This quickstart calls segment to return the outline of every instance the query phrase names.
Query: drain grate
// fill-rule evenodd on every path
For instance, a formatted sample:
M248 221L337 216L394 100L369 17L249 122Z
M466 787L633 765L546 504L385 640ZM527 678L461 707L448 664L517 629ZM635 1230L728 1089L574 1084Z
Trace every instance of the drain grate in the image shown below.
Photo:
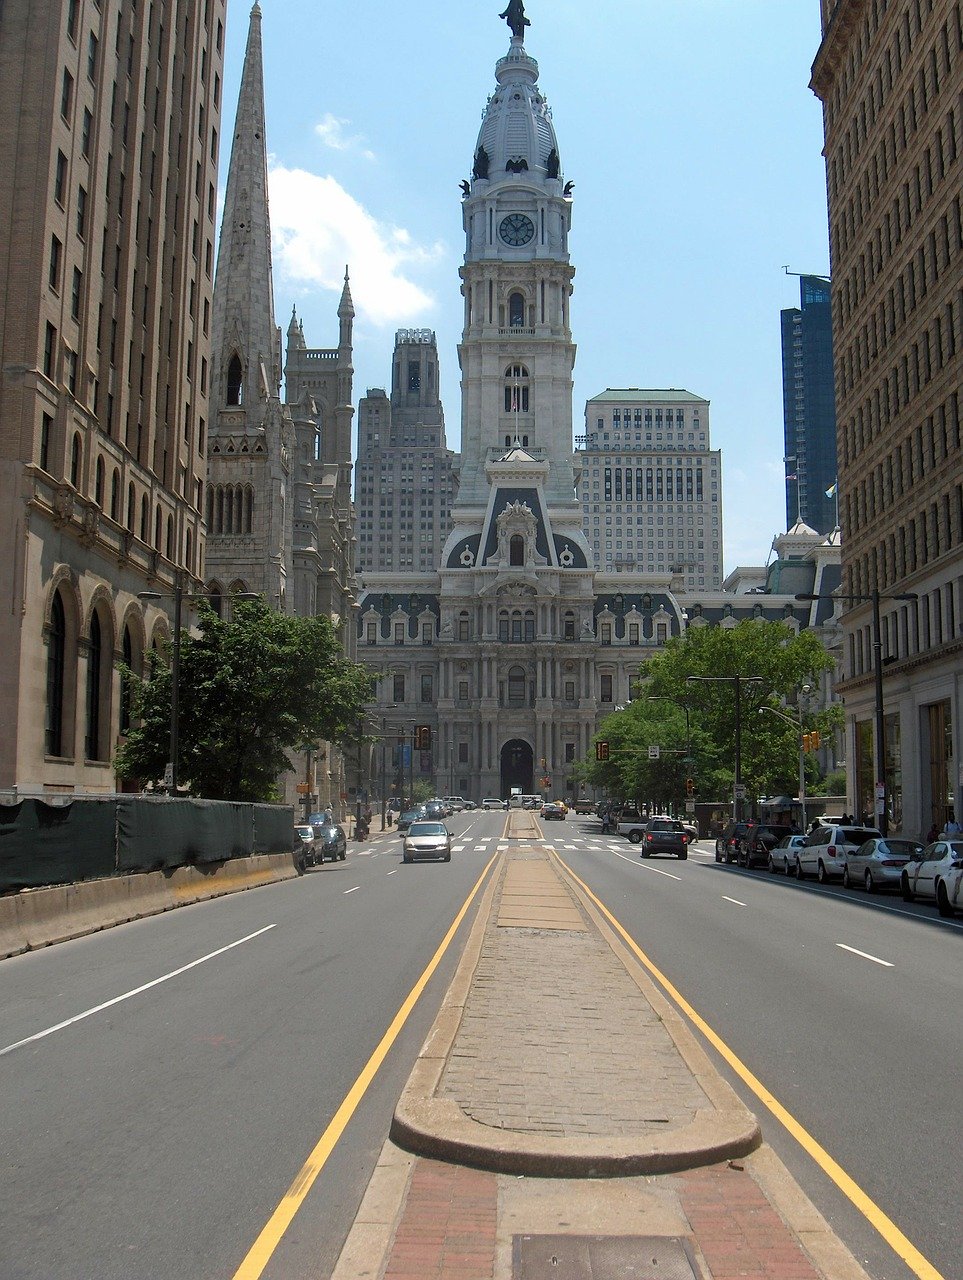
M689 1241L676 1237L542 1235L514 1235L513 1240L513 1280L699 1280Z

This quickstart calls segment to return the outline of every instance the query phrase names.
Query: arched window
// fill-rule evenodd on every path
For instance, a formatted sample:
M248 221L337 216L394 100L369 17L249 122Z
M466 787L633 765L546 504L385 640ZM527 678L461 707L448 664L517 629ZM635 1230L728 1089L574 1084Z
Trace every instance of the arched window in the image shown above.
M48 635L45 744L46 754L53 756L63 756L63 731L65 684L65 664L67 631L65 610L59 589L53 597Z
M523 294L516 291L511 294L509 298L509 325L512 327L522 327L525 323L525 300Z
M525 365L516 364L507 367L505 371L504 404L506 413L529 413L529 371Z
M224 487L219 485L217 488L216 513L215 522L215 532L219 534L224 532Z
M321 454L322 446L321 433L320 429L317 429L314 434L314 461L321 461Z
M91 617L87 672L87 705L85 753L87 759L96 760L100 758L101 699L103 648L101 624L96 610Z
M98 457L95 472L95 502L99 507L103 507L105 475L105 468L103 458Z
M214 513L214 486L209 485L207 492L207 519L206 521L209 533L214 531L213 527Z
M193 538L191 530L186 530L186 540L185 565L189 572L193 572Z
M520 666L513 666L508 673L508 702L509 706L519 707L525 704L526 679L524 669Z
M142 498L141 505L140 538L146 544L149 539L149 504L146 494Z
M167 559L173 561L175 557L174 536L174 524L172 515L168 515L167 519L166 540L166 553Z
M136 515L136 496L134 484L132 482L128 484L127 507L127 530L133 534Z
M208 594L211 607L218 617L223 617L223 599L220 585L216 580L208 585Z
M122 644L122 653L125 670L121 678L119 728L121 733L126 734L130 728L131 716L131 704L132 684L128 671L133 670L133 641L129 626L125 626Z
M245 493L245 519L244 532L250 535L253 531L254 490L252 486L247 486Z
M519 533L511 536L509 547L510 557L510 565L515 566L522 566L524 563L524 538Z
M113 470L111 484L110 515L115 522L118 518L119 508L119 472L115 469Z
M70 482L75 488L79 488L82 463L82 439L80 433L75 433L72 443L71 454Z
M157 506L155 516L154 543L155 550L159 551L161 547L162 529L162 512L159 505Z
M227 405L241 405L242 399L243 368L239 357L236 352L229 361L227 376L227 390L226 401Z

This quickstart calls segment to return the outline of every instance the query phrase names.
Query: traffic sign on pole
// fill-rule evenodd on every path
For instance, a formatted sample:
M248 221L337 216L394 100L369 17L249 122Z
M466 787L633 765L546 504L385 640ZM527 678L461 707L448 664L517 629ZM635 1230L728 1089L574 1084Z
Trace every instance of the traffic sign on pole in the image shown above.
M660 759L660 745L650 745L648 748L648 759Z

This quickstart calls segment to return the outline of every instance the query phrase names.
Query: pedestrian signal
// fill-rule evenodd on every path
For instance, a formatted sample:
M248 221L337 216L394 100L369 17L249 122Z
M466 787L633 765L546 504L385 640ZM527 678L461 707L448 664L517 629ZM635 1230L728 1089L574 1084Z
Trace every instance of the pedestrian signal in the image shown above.
M694 795L695 791L695 783L693 778L690 777L686 779L685 787L686 785L686 794L690 797Z
M596 744L596 759L601 762L609 759L609 741L598 741Z
M421 750L431 750L431 730L430 726L420 725L415 727L414 744L416 749Z

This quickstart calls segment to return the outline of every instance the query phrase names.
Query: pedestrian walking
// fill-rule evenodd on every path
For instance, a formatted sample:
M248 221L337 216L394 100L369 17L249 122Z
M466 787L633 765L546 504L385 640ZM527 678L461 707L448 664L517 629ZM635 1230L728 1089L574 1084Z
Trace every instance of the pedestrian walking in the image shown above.
M963 831L961 825L955 818L954 812L951 809L949 818L945 825L944 831L948 838L957 838Z

